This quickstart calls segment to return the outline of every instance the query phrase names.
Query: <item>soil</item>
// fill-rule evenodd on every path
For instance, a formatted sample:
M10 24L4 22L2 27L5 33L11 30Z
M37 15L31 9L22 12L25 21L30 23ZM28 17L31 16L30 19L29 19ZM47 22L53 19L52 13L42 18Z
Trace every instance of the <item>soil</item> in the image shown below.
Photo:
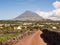
M42 33L43 32L39 30L34 33L28 36L27 36L19 41L19 42L14 45L47 45L47 42L46 44L40 36Z

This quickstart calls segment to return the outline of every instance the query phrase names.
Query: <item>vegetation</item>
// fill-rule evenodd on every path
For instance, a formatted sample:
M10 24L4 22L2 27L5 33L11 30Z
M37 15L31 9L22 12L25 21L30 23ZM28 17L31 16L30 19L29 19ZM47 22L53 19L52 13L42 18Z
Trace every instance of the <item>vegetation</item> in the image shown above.
M26 34L28 34L31 33L31 31L33 32L35 28L36 30L39 30L39 29L42 30L42 29L56 30L57 31L57 29L60 29L60 21L52 21L50 20L50 21L37 21L37 22L36 21L18 21L18 20L14 21L13 20L0 20L0 41L6 41L18 36L17 35L21 35L20 37L26 36ZM18 28L18 26L22 26L20 27L21 29L17 29ZM56 29L54 29L53 27L56 27ZM26 23L26 25L23 24ZM22 35L24 35L22 36ZM31 23L31 24L30 24ZM2 24L2 25L1 24ZM27 33L26 33L27 32Z

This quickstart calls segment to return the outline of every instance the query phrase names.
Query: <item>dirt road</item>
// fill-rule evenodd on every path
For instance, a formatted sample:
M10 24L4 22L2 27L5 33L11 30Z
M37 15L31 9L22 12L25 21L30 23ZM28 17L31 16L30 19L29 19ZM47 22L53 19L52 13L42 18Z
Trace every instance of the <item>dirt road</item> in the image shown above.
M47 45L40 36L42 33L39 29L38 32L37 30L34 34L30 34L32 35L26 37L18 42L16 45Z

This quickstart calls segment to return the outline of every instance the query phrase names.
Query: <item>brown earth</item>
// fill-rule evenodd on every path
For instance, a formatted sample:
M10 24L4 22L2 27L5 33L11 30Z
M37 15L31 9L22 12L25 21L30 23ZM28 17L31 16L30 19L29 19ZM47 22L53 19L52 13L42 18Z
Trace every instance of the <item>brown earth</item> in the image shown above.
M42 33L43 32L39 30L34 33L24 38L14 45L47 45L40 36Z

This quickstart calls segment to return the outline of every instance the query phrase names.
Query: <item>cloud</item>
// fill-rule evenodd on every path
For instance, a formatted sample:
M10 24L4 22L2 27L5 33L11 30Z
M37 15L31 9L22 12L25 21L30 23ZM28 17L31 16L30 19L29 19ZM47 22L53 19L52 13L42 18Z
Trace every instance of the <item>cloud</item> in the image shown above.
M60 18L60 8L53 10L52 12L55 16L59 16Z
M60 8L60 2L58 1L57 1L53 3L53 6L56 8Z
M52 5L56 8L53 10L48 12L42 11L37 11L35 12L44 18L47 19L57 20L60 20L60 2L58 1L54 2Z
M53 14L50 12L38 11L35 12L41 16L46 19L47 18L51 15Z

